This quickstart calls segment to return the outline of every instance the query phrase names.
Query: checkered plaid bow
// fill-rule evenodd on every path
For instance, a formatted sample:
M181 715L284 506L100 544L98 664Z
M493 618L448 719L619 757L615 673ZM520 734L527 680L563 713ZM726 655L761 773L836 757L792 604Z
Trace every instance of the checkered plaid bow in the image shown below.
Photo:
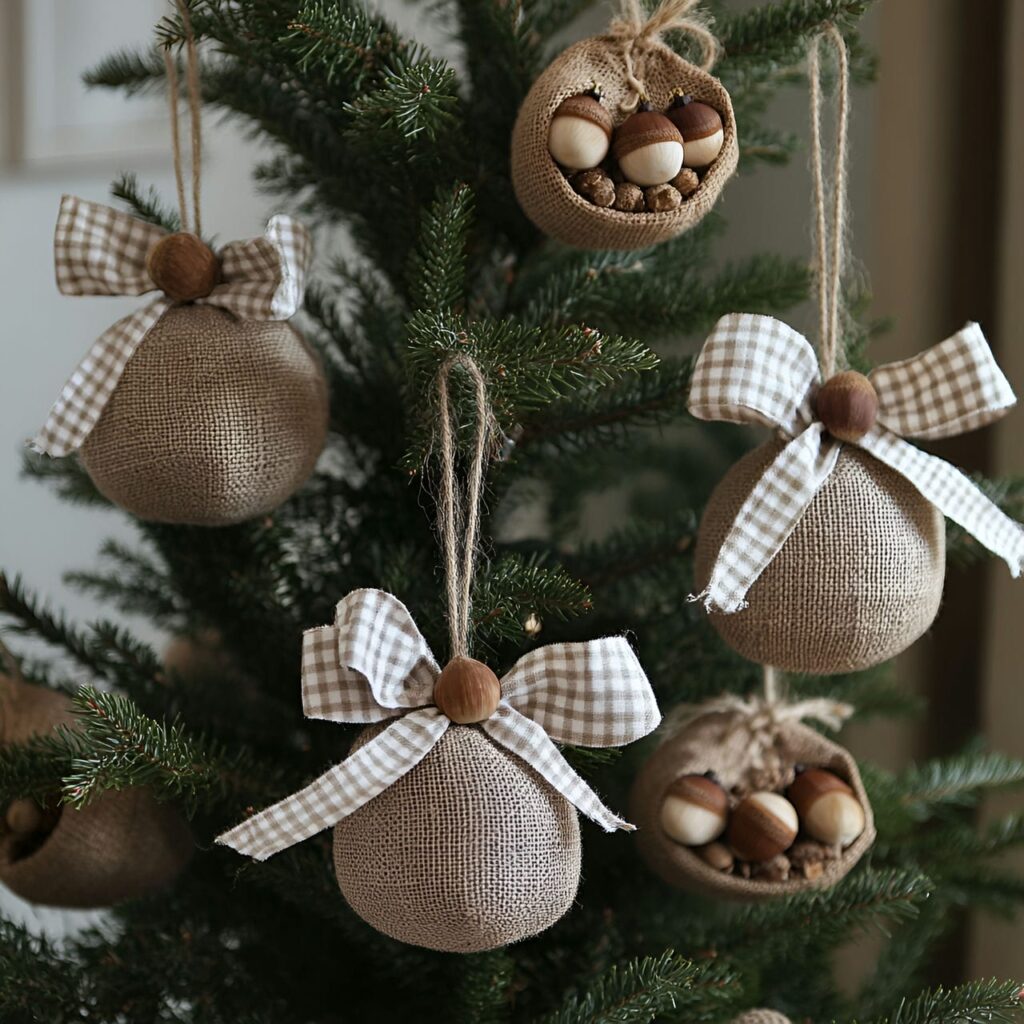
M836 465L841 445L814 416L813 399L821 375L812 345L794 329L768 316L731 313L720 320L706 341L695 367L688 408L696 418L776 427L789 441L760 478L741 508L721 548L705 591L698 596L709 610L730 613L743 609L747 592L780 549L817 492ZM955 435L996 420L1015 404L1015 394L994 360L979 325L972 322L950 338L911 359L881 366L869 373L879 402L876 424L855 444L904 476L934 505L1007 563L1015 577L1024 569L1024 528L1006 516L967 477L951 465L908 444L903 437L932 439Z
M147 253L169 232L109 207L66 195L62 199L55 235L55 268L59 290L65 295L141 295L156 288L146 269ZM263 238L228 243L220 250L221 280L210 294L196 302L220 307L245 320L287 320L299 309L305 289L305 278L312 251L310 236L303 226L285 214L271 218ZM80 448L98 421L130 358L151 329L175 303L164 294L110 327L93 345L63 389L39 435L30 443L37 451L60 457Z
M358 809L412 769L440 739L451 723L433 703L432 690L440 668L404 605L391 595L378 590L357 590L338 603L335 624L310 630L304 634L302 672L303 704L306 717L354 723L392 722L387 728L304 789L270 807L218 837L217 841L260 861L331 826ZM657 727L661 716L647 678L627 642L618 636L581 643L552 644L525 654L501 680L501 702L492 717L478 725L492 740L522 758L577 808L608 831L634 828L611 812L566 761L553 742L600 747L618 746L639 739Z

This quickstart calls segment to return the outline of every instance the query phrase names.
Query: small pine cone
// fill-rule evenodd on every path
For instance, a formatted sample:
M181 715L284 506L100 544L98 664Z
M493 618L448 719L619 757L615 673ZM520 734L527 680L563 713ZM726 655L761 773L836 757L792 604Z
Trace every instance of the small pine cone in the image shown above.
M575 191L595 205L604 208L610 207L614 203L616 196L614 184L605 172L599 169L584 170L571 178L571 183Z
M840 851L835 847L814 840L802 839L794 843L788 852L789 857L794 866L802 869L806 864L820 864L837 859Z
M614 209L624 212L643 212L645 208L644 192L639 186L626 182L615 185L615 198Z
M682 197L686 198L693 194L698 188L700 184L700 180L697 173L694 169L687 167L683 167L677 175L669 183L681 193Z
M647 209L652 212L662 212L674 210L680 206L682 198L678 190L670 184L661 184L647 187L644 191Z
M791 866L790 859L784 854L780 854L770 860L755 864L753 870L753 877L772 882L786 882L790 876Z

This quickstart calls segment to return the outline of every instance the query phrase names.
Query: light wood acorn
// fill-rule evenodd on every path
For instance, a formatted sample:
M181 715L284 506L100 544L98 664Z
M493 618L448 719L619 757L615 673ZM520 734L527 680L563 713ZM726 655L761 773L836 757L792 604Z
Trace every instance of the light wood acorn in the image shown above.
M433 691L433 702L453 723L465 725L477 723L489 719L500 703L500 683L494 672L480 661L466 657L457 657L449 661L436 680Z
M687 95L679 95L674 100L666 114L679 131L683 139L684 153L684 166L691 168L704 168L713 163L721 151L724 141L724 130L721 116L714 108Z
M856 371L843 371L830 378L818 391L814 399L815 413L831 435L840 441L855 442L864 436L875 423L878 410L878 397L870 379Z
M147 255L146 263L147 271L154 284L170 298L178 302L188 302L208 296L219 282L221 270L219 258L198 236L189 232L177 232L166 236L156 243Z
M799 825L797 811L785 797L773 792L756 792L747 797L734 809L729 821L728 840L735 853L744 860L756 862L769 861L790 847L797 836Z
M671 181L678 173L683 164L684 152L683 140L678 130L667 117L650 109L649 104L642 104L640 109L629 117L616 129L612 145L613 154L627 180L641 186L661 185Z
M594 90L584 94L568 97L555 110L549 130L548 149L555 161L567 169L576 171L594 168L603 161L608 151L612 134L612 120L610 114L600 101L600 95Z
M811 767L799 774L788 790L788 797L796 809L805 832L821 842L835 846L846 847L861 835L865 827L865 814L851 787L831 771Z
M704 775L691 774L679 777L668 786L663 797L660 813L660 823L664 832L675 841L688 846L701 846L710 843L724 832L728 816L728 797L724 789L714 779Z
M42 809L33 799L24 798L14 800L8 805L5 815L5 823L11 831L20 835L26 835L38 831L43 822L44 815Z

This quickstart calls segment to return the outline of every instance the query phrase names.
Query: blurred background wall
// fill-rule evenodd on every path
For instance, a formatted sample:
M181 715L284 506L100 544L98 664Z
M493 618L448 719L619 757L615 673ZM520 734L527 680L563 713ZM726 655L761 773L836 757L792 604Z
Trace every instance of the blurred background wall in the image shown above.
M881 57L877 86L856 91L852 130L851 202L853 250L874 285L873 315L895 317L896 327L874 350L878 360L900 359L947 337L968 319L979 319L1018 392L1024 385L1024 189L1024 0L883 0L865 20L865 38ZM62 572L90 565L103 538L131 538L131 530L117 514L82 510L60 503L47 488L18 479L21 440L36 431L70 371L96 335L138 300L61 298L52 282L52 228L63 191L104 202L110 182L121 169L132 169L167 196L173 195L162 102L86 92L77 81L80 72L114 49L142 42L165 7L159 0L0 0L0 380L0 567L20 573L74 618L91 618L97 610L62 583ZM1024 756L1023 586L1013 586L1001 564L950 572L944 609L937 627L897 666L905 685L930 697L930 715L918 724L876 724L853 731L848 743L857 754L895 768L910 760L953 750L980 731L993 747ZM808 173L800 158L787 168L764 168L731 184L721 203L731 225L721 253L726 257L770 249L797 256L809 254ZM250 185L249 172L261 153L238 127L207 117L203 199L208 221L224 239L258 235L270 206ZM1024 927L985 920L970 922L956 936L935 972L947 982L964 974L1009 976L1024 973ZM1024 472L1022 411L992 429L935 447L965 468L997 472ZM386 13L446 56L454 49L417 5L385 0ZM793 88L772 111L782 127L805 133L806 93ZM5 902L4 910L53 928L74 920ZM600 11L582 21L573 35L599 30L604 16ZM806 310L794 322L811 330ZM733 8L752 6L752 0L730 0Z

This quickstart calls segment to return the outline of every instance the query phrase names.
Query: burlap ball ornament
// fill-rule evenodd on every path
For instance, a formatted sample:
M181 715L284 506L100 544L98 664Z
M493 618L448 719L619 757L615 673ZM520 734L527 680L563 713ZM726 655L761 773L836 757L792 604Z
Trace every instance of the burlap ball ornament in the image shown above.
M751 1009L733 1019L732 1024L791 1024L789 1018L779 1012L769 1009Z
M668 884L710 896L739 901L758 901L834 885L854 867L875 840L874 817L855 762L847 750L801 722L800 717L831 716L836 713L830 702L814 701L785 705L725 698L694 710L693 716L668 736L643 765L633 784L629 811L638 828L638 850L645 863ZM713 868L693 848L672 840L661 825L661 807L669 787L680 777L711 772L729 794L733 809L741 797L757 791L783 788L795 765L823 768L835 774L850 786L864 811L865 829L848 847L822 863L823 871L815 878L806 878L795 869L784 882L762 877L747 878ZM714 710L715 705L732 709Z
M696 0L666 0L647 20L640 16L637 3L625 3L623 15L612 23L607 33L572 45L551 63L530 89L517 115L511 142L511 177L516 196L524 212L542 231L564 243L584 249L630 250L663 242L696 225L710 211L738 162L737 130L729 93L708 71L716 55L716 43L701 23L688 16ZM676 95L685 93L717 110L722 120L723 142L719 154L700 179L699 186L672 209L655 212L632 212L596 205L577 193L548 150L548 138L554 113L563 101L596 87L615 127L622 124L643 98L657 111L666 111ZM695 36L703 49L703 68L690 63L661 42L659 34L675 27Z
M147 789L133 788L119 791L107 791L80 810L58 804L59 793L46 803L38 831L28 834L13 830L5 820L0 829L0 883L22 898L37 904L69 908L100 908L142 897L170 883L188 862L194 845L185 820L173 806L157 801ZM16 744L50 733L57 725L75 725L70 701L61 694L14 679L0 676L0 745Z

